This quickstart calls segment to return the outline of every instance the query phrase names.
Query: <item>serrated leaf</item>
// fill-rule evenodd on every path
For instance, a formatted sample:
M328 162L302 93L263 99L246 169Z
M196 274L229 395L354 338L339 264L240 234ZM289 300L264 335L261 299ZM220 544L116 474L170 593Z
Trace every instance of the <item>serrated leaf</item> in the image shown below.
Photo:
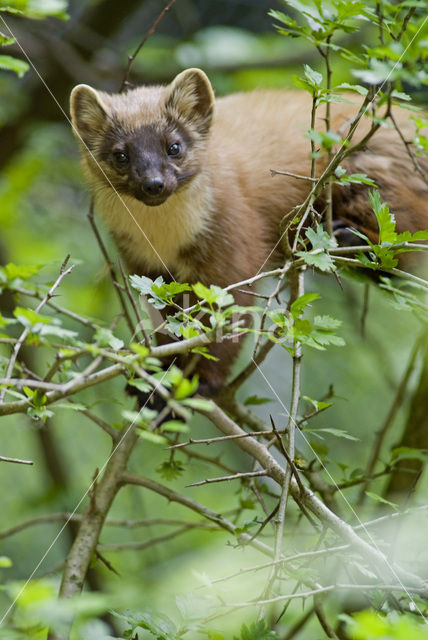
M315 253L299 251L295 254L302 258L305 263L318 269L323 272L327 272L336 270L336 267L332 258L329 254L323 251L315 254Z
M276 640L278 637L277 633L269 629L269 627L264 620L261 620L256 622L251 623L248 628L245 624L242 625L241 630L240 639L234 637L234 640Z
M313 249L329 249L337 247L337 242L335 238L330 236L323 228L322 225L317 225L315 230L309 227L306 232L306 236L312 245Z
M314 88L322 88L323 77L321 73L317 72L313 69L307 64L304 64L304 72L306 81Z
M233 296L220 287L212 284L209 288L202 284L203 283L198 282L192 286L193 291L201 300L205 300L209 305L217 304L221 308L233 304L234 300Z
M317 329L329 331L336 329L342 325L342 321L331 316L327 315L323 315L321 316L315 316L314 321L314 325Z
M390 213L387 203L382 203L379 191L378 190L369 192L369 196L372 207L377 219L379 227L379 238L380 244L385 243L394 243L397 237L396 228L396 223L394 215Z
M114 336L112 330L105 328L98 328L94 335L94 340L102 347L110 347L116 351L117 351L123 348L124 342L120 339Z
M148 295L152 293L153 280L146 276L132 275L129 278L132 287L139 291L142 295ZM163 278L162 281L163 283Z
M183 465L179 462L174 459L162 463L156 470L163 478L169 481L174 480L181 476L185 469Z
M291 304L290 308L290 312L293 317L296 318L300 316L308 305L315 300L320 298L320 294L312 292L307 292L298 298Z
M156 640L172 640L176 638L177 632L175 624L168 616L159 613L143 612L134 612L126 611L125 614L119 614L113 611L112 613L118 618L124 621L131 626L130 633L127 637L135 638L137 634L138 629L146 630L156 637Z
M15 317L26 327L31 327L40 323L50 324L54 322L54 318L47 316L42 315L31 309L19 307L16 307L13 312Z

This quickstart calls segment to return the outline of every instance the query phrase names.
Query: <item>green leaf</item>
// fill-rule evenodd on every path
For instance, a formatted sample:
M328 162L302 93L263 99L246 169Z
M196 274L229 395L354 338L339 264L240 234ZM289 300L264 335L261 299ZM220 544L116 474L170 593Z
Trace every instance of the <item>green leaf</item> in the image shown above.
M159 276L155 281L151 280L149 277L136 275L131 275L130 278L131 286L140 292L140 294L146 296L152 296L147 300L157 309L164 309L167 305L167 301L153 291L154 286L158 290L164 283L163 277Z
M411 101L413 99L409 95L403 92L397 91L395 88L391 93L391 97L394 98L401 100L407 101Z
M317 225L316 229L309 228L306 233L306 236L311 243L313 248L311 251L302 251L296 252L296 256L302 257L305 263L315 267L325 272L331 271L336 269L333 260L326 250L337 247L337 241L333 238L323 229L322 225Z
M365 494L369 497L377 502L389 505L390 506L395 510L398 511L398 505L387 500L375 493L366 491Z
M217 304L221 308L233 304L234 300L233 296L222 289L222 288L212 284L209 288L199 282L192 286L193 291L199 298L206 301L210 305Z
M12 566L13 565L12 561L9 557L5 556L0 556L0 568L8 568Z
M306 232L306 236L312 245L313 249L329 249L337 247L337 242L335 238L330 236L323 228L322 225L317 225L315 230L309 227Z
M341 429L333 428L317 428L313 429L309 428L305 428L304 430L312 433L326 433L332 435L336 437L345 439L353 441L360 441L360 439L351 435L346 431Z
M161 426L161 431L175 432L180 433L185 433L189 432L189 426L185 423L178 420L171 420L164 422Z
M308 305L315 300L320 298L320 295L318 293L308 292L298 298L291 304L290 311L291 315L295 318L299 317L303 312Z
M98 328L94 335L94 340L98 343L100 347L110 347L114 350L117 351L123 348L124 342L120 339L114 336L112 330L105 328Z
M137 637L138 629L146 630L155 636L155 640L178 640L176 627L172 620L167 616L162 614L149 612L134 612L127 611L123 614L112 612L116 617L126 622L132 628L126 631L126 637L133 638Z
M419 460L424 463L428 461L428 451L421 449L406 447L398 447L393 449L391 453L391 462L397 463L399 460L410 459L414 459Z
M158 434L151 431L145 430L140 430L142 431L138 431L138 433L139 437L145 440L154 444L158 444L163 445L167 444L168 442L166 438Z
M136 424L144 428L154 419L158 416L158 412L147 407L143 407L138 411L134 411L124 410L121 412L124 419L128 421L132 424Z
M336 168L335 174L340 179L335 180L336 184L343 186L347 186L350 184L364 184L376 188L376 183L370 178L365 174L359 173L347 175L345 171L339 176Z
M270 398L264 397L260 397L256 395L252 395L247 398L244 402L244 406L260 405L274 401Z
M0 11L6 11L15 14L24 16L35 19L41 19L49 17L55 17L62 20L67 20L69 16L66 11L67 7L67 0L11 0L8 3L5 1L0 2Z
M302 258L305 263L318 269L323 272L327 272L336 270L336 267L332 258L329 254L323 251L316 250L317 253L302 251L296 252L296 255Z
M11 318L7 318L3 316L1 312L0 313L0 327L4 327L10 324L14 324L18 321L16 320Z
M42 265L17 265L13 263L7 263L4 267L0 268L0 272L3 272L8 282L11 282L16 279L27 280L40 271Z
M71 403L65 402L62 403L60 402L54 404L55 409L63 409L75 411L82 411L87 410L88 407L83 404L75 402L69 402Z
M308 402L313 406L316 411L322 411L326 409L331 406L334 403L315 400L311 398L308 396L303 396L302 399Z
M143 295L148 295L152 293L153 280L146 276L132 275L130 277L131 286L139 291ZM162 281L163 283L163 278Z
M387 203L382 203L379 191L375 191L369 192L369 196L372 207L377 219L379 227L379 239L381 244L385 242L394 243L397 237L395 217L390 212Z
M10 37L1 32L0 33L0 45L3 46L7 46L14 43L17 40L13 37Z
M354 91L358 93L363 96L365 96L368 92L367 88L363 87L362 85L354 84L350 84L346 82L345 82L335 87L335 90L349 90Z
M191 291L191 287L186 283L179 283L174 281L170 283L164 283L161 285L153 284L152 290L156 295L165 300L172 301L175 296L187 291Z
M140 356L140 361L145 360L149 354L150 352L148 348L138 343L131 343L130 347L133 352Z
M322 74L317 72L313 69L307 64L304 64L304 72L305 78L309 85L313 87L318 89L322 88L322 84L323 78Z
M190 380L186 378L181 379L178 385L175 390L174 395L175 399L180 400L187 398L195 393L199 385L198 376L195 376Z
M234 637L234 640L276 640L278 637L277 633L269 629L268 624L263 620L251 623L248 628L245 624L242 625L241 630L240 639Z
M143 393L150 393L153 389L151 385L140 378L135 378L137 379L129 379L128 381L128 385L133 387L137 389Z
M342 325L342 321L338 319L332 317L328 315L323 315L321 316L316 316L314 319L314 325L316 329L328 331L332 331L336 329Z
M0 69L2 69L15 72L21 79L24 75L30 68L28 63L24 61L8 55L0 55Z
M210 412L214 409L214 405L210 400L206 400L201 398L188 398L184 400L181 403L192 408L199 411L206 412Z
M55 324L51 324L49 325L45 324L41 324L40 326L37 325L33 327L33 332L41 337L52 336L63 339L73 339L77 337L78 333L61 327ZM55 322L55 319L52 321Z
M184 466L181 463L174 459L162 463L156 470L163 478L169 481L174 480L181 476L185 470Z
M46 422L46 420L54 415L53 411L50 410L43 406L37 407L31 406L33 407L28 408L27 413L30 417L36 421Z
M18 321L26 327L32 327L40 323L49 324L55 320L51 317L42 315L34 311L35 310L20 307L16 307L13 312Z
M340 135L333 131L320 131L312 129L309 129L307 137L326 150L332 149L333 145L344 143Z

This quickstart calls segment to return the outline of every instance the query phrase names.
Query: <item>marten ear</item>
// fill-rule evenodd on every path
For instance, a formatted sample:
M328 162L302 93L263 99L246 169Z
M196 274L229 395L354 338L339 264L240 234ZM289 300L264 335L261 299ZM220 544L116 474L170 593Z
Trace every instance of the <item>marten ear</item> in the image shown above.
M77 138L82 140L87 145L91 147L105 127L108 119L107 110L98 92L88 85L80 84L72 90L70 98L70 108L73 127L73 131Z
M193 68L182 72L176 77L168 88L166 103L167 110L175 117L180 120L184 119L194 124L200 133L207 133L211 124L214 108L214 93L210 81L204 72L197 68Z

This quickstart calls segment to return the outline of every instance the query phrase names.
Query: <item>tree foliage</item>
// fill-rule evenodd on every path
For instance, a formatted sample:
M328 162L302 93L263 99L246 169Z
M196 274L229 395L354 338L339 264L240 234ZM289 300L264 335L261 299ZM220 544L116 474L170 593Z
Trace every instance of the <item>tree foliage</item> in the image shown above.
M296 637L306 624L308 638L425 638L427 587L423 563L407 555L412 544L417 555L425 548L420 524L426 510L422 493L407 503L426 458L426 438L413 438L422 428L414 418L400 443L397 431L390 435L394 420L404 422L403 406L418 359L423 359L416 410L426 384L426 279L400 269L401 254L425 252L428 231L397 233L392 203L383 202L374 182L365 174L347 174L341 163L362 146L352 138L362 117L371 119L366 141L382 126L398 127L390 113L392 104L408 110L416 128L413 140L404 142L415 172L421 171L418 159L427 147L423 115L408 93L427 82L425 69L427 26L423 2L286 1L282 11L270 11L283 47L296 38L307 43L314 58L293 75L295 85L313 97L306 134L312 166L308 199L284 216L281 233L284 260L281 266L225 288L126 274L89 210L85 231L94 230L79 261L70 256L53 259L45 227L38 245L29 224L16 241L41 252L30 265L6 260L0 270L2 304L0 316L1 346L0 415L12 435L1 462L24 492L35 466L21 454L18 432L24 416L38 435L47 459L63 447L60 463L49 468L60 492L54 497L46 492L34 511L28 503L0 533L5 542L27 531L30 547L43 526L48 544L23 555L28 569L12 573L19 558L16 545L0 557L0 570L4 578L0 638L81 639L121 638L270 640ZM81 178L61 160L55 132L41 145L37 133L5 168L0 192L5 228L49 206L55 177L56 208L73 208ZM369 406L363 393L353 392L357 412L334 413L342 399L329 380L344 377L364 382L364 365L358 362L361 345L353 284L356 279L373 297L380 339L383 319L401 321L406 344L418 334L400 381L385 366L380 373L391 392L381 397L389 406L386 417L375 403ZM332 209L328 206L322 220L312 214L317 196L353 184L367 188L379 231L377 244L359 232L358 245L339 247L332 232ZM251 356L242 356L239 369L216 399L201 396L194 369L180 370L177 357L188 353L196 360L213 357L207 348L213 341L239 339L244 334L253 339ZM11 2L0 11L22 19L67 18L63 1ZM329 105L349 98L361 106L346 138L331 130ZM233 290L258 283L265 287L250 308L234 304ZM87 276L97 243L108 275L97 285ZM0 57L0 67L23 76L30 66L15 53ZM46 572L44 563L53 545L69 531L73 544L56 550L57 565ZM156 346L156 327L149 318L148 309L166 312L159 325L168 339ZM400 493L389 490L405 464L413 468ZM79 245L82 226L62 235L62 247ZM179 540L191 537L197 570L193 564L192 589L188 585L189 546ZM412 523L397 554L393 543L406 519ZM321 154L328 156L328 169L317 178L316 163ZM20 41L11 33L1 33L1 46L12 47ZM315 130L315 114L325 109L325 129ZM276 380L265 366L268 355L276 358ZM141 408L124 386L147 396ZM60 178L45 159L56 153ZM152 598L150 580L161 586L162 597ZM391 362L397 357L392 337L386 348ZM339 279L344 287L332 304L332 291ZM364 439L368 440L360 460L353 453ZM320 372L315 385L305 376L307 370ZM149 41L140 55L157 55ZM241 322L248 313L255 319L250 329ZM41 186L34 186L34 176L42 176ZM51 438L61 433L61 448ZM183 303L191 292L196 302ZM96 287L105 295L97 302ZM17 455L8 455L12 441ZM365 430L363 415L372 421ZM142 528L148 535L133 535Z

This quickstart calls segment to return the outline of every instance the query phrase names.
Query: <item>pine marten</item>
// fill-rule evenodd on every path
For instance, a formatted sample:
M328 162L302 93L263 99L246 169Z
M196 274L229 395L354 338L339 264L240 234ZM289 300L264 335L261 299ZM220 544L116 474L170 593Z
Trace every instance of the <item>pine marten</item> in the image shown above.
M215 99L212 87L205 73L197 68L181 72L168 86L144 86L113 95L82 85L75 86L70 97L73 128L80 144L85 172L89 180L96 208L114 237L131 273L192 283L216 284L222 287L255 275L262 266L279 260L279 226L284 214L303 201L309 190L309 182L285 176L271 177L270 168L309 176L311 163L309 141L305 136L310 118L311 96L302 91L258 90ZM362 151L356 153L343 164L348 173L365 173L378 185L383 199L388 202L396 218L398 231L428 229L428 186L414 168L404 144L394 128L381 128ZM333 195L334 217L360 230L375 241L377 225L364 184L345 187L335 185ZM214 344L212 350L220 362L203 361L199 373L214 392L222 386L238 347L234 342ZM341 130L343 138L359 106L332 103L331 130ZM397 108L395 116L406 139L412 139L413 129L406 113ZM234 292L237 304L252 304L253 300L243 293ZM359 125L355 139L361 138L369 127L369 123ZM315 129L326 129L321 114ZM319 172L325 165L326 158L316 160Z

